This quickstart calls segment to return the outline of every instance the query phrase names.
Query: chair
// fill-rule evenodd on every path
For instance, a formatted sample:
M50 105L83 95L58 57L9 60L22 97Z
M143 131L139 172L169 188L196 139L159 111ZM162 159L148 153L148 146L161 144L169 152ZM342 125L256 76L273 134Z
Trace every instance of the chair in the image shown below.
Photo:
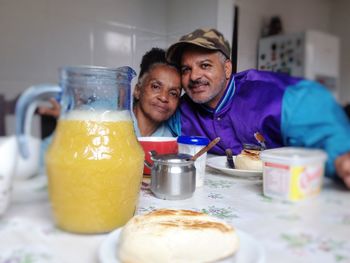
M19 96L13 99L7 100L3 94L0 94L0 136L6 136L6 116L9 115L14 115L15 113L15 109L17 100ZM41 138L44 138L50 135L54 130L56 126L56 120L54 117L48 116L40 116L41 130Z
M11 100L6 100L4 95L0 94L0 136L5 136L6 134L6 116L9 115L14 115L15 113L15 108L16 102L18 97L15 98Z

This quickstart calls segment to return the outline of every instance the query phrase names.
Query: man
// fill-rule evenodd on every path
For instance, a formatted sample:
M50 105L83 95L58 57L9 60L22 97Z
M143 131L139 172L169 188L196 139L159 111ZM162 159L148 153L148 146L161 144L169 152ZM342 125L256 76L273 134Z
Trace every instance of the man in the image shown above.
M324 149L328 154L328 161L326 167L326 174L331 177L339 176L350 189L350 123L343 110L335 101L330 93L318 83L267 71L248 70L237 74L232 74L232 68L229 43L225 39L221 33L214 29L198 29L193 32L182 37L180 41L170 46L167 52L167 59L181 67L181 81L186 93L182 98L180 106L181 118L181 133L185 135L200 135L213 139L221 136L221 141L212 149L212 153L224 155L226 149L230 149L236 154L240 153L244 143L256 144L255 134L260 133L264 137L267 148L272 148L284 146L298 146Z

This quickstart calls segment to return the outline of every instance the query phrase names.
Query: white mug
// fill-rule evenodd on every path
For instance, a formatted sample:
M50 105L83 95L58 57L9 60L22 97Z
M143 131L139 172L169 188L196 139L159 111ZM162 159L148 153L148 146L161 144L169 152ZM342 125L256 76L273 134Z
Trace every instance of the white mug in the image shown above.
M6 137L0 137L0 195L0 215L2 215L6 210L10 201L11 191L12 180L15 170L16 159L17 153L17 145L15 136L10 136Z

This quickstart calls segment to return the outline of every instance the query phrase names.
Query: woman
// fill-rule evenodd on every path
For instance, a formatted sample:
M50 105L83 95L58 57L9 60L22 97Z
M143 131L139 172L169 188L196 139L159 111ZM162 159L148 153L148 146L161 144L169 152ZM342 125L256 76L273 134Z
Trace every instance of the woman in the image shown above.
M132 113L135 131L137 136L177 136L178 132L175 124L176 115L170 118L174 114L179 103L179 99L181 94L181 87L180 72L178 68L172 64L168 63L165 57L165 50L158 48L153 48L144 54L140 66L140 71L137 84L136 84L133 95L134 99ZM60 106L55 99L50 99L51 107L39 107L38 112L43 115L48 115L58 117L60 112Z
M133 95L134 99L133 110L133 114L135 131L137 136L177 136L178 134L171 123L173 123L169 119L175 112L179 103L179 99L181 94L181 82L179 69L172 64L168 63L165 57L165 50L157 48L153 48L143 56L140 66L140 72L137 83L135 87Z

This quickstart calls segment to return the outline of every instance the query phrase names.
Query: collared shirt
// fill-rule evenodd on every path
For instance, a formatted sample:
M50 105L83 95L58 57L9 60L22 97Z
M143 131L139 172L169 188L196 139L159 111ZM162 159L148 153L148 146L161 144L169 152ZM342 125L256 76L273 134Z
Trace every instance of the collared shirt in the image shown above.
M174 134L173 134L172 130L168 124L166 120L165 122L162 122L155 132L150 136L155 137L173 137L176 135ZM132 110L131 109L131 114L133 122L135 133L137 137L140 137L141 135L138 125L137 119Z

